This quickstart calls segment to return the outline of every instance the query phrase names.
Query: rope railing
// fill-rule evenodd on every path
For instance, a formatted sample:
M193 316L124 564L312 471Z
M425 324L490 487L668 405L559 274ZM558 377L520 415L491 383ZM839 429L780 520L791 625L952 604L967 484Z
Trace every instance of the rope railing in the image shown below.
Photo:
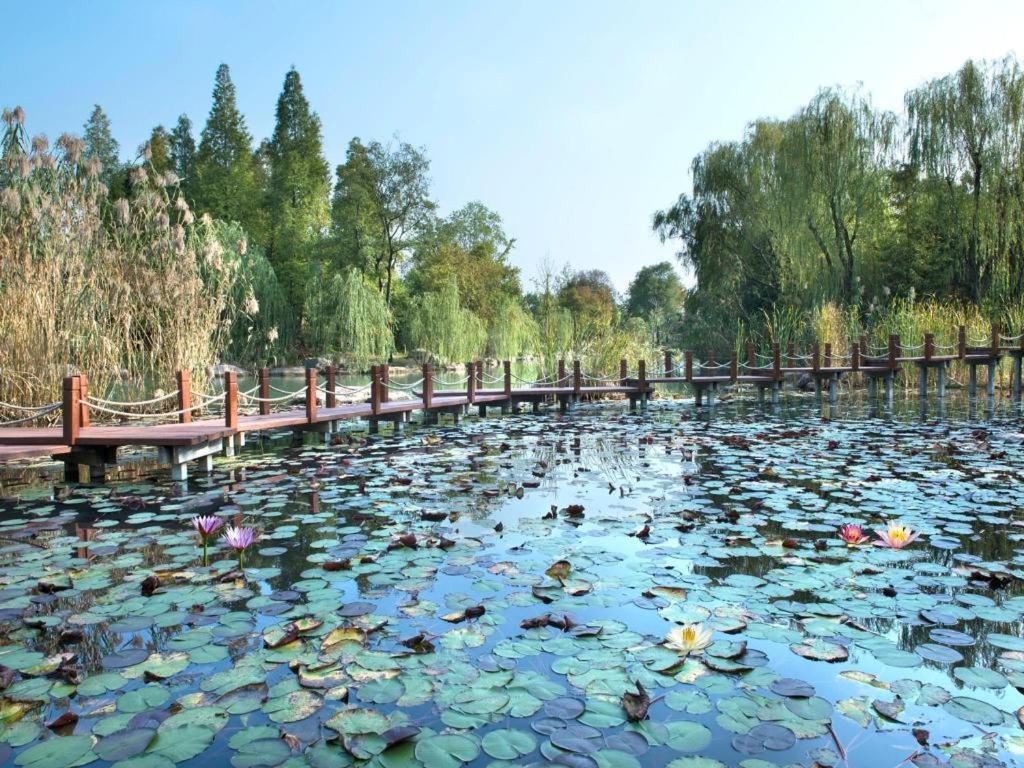
M95 410L106 414L128 419L149 419L179 416L199 410L205 407L203 404L197 404L186 408L169 411L164 411L153 413L139 413L119 410L119 409L106 407L99 404L91 398L86 398L81 401L85 405L91 410Z
M392 381L388 385L389 389L408 392L412 392L422 385L426 380L422 378L410 383L402 384ZM369 389L369 385L365 388Z
M175 398L180 394L179 389L172 392L146 400L134 401L120 401L101 398L91 396L87 399L92 403L98 403L105 406L112 407L142 407L159 403Z
M56 407L61 407L61 401L57 401L39 406L23 406L0 401L0 410L11 410L21 412L36 412L46 410L52 410Z
M12 420L0 421L0 426L6 427L9 426L15 426L31 422L36 420L58 410L62 407L62 403L58 402L45 406L41 406L34 408L30 408L19 406L13 406L14 409L21 411L33 411L30 415Z

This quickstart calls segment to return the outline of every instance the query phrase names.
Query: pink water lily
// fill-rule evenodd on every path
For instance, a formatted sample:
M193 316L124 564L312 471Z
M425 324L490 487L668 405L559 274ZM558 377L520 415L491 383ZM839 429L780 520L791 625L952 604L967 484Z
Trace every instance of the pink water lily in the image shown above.
M896 523L891 523L886 530L876 530L879 540L874 542L875 545L895 549L902 549L910 544L919 537L920 532L915 532L909 527L905 525Z
M209 538L218 530L222 527L223 521L220 517L212 516L196 516L191 519L191 524L199 534L201 538L203 546L203 564L208 566L208 546Z
M242 569L244 551L257 540L257 533L254 528L241 526L237 527L225 527L224 538L228 545L237 552L239 561L239 568Z
M856 524L845 524L839 530L839 537L849 546L855 546L863 544L869 541L869 537L864 532L861 526Z

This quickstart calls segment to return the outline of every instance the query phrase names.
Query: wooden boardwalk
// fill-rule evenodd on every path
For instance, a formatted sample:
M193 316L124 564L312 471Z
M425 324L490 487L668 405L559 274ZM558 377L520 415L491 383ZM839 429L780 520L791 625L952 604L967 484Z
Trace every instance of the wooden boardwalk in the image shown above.
M657 384L686 384L694 390L697 405L712 405L720 387L742 384L755 386L762 401L767 393L777 403L785 380L800 376L810 380L819 394L827 389L830 400L835 400L837 382L845 375L859 373L865 377L870 397L876 397L879 381L891 403L894 379L904 365L917 366L920 397L926 397L930 372L935 372L938 396L944 396L947 367L956 361L968 366L968 394L976 395L978 367L987 367L987 394L994 395L996 365L1006 356L1013 360L1013 393L1020 398L1024 335L1012 339L1020 344L1010 347L995 325L986 345L969 345L962 327L957 346L939 350L930 333L917 348L904 347L898 336L890 336L885 350L870 349L863 338L852 340L846 357L834 355L830 344L814 344L809 354L797 355L790 344L784 356L777 343L760 361L753 345L748 345L743 363L734 352L728 362L718 363L710 355L698 362L692 352L685 352L683 365L674 367L671 352L665 352L662 371L650 376L642 359L632 374L623 359L617 376L584 375L577 360L569 371L562 360L553 379L530 382L514 381L509 360L503 363L502 376L485 380L483 362L469 362L458 390L444 383L436 390L433 366L424 364L422 378L413 385L392 384L388 365L372 366L369 384L361 388L337 387L335 366L327 366L325 384L318 383L319 371L308 368L303 388L272 397L268 370L260 370L256 387L240 393L235 372L224 373L223 391L216 395L193 394L188 372L178 373L176 392L146 401L123 403L90 396L86 375L66 377L60 402L37 408L13 408L42 416L60 410L60 426L21 426L35 417L15 419L16 426L0 426L0 463L50 456L65 461L69 480L80 477L103 478L106 467L117 462L117 449L129 446L156 447L161 462L170 465L173 479L186 480L188 463L198 460L209 470L214 454L233 455L245 442L246 434L288 430L297 435L313 431L329 439L343 421L364 420L375 433L382 422L390 422L400 431L417 411L425 424L436 424L441 416L450 415L457 424L462 414L475 407L483 417L491 406L507 413L525 403L538 412L542 403L553 402L568 411L581 400L617 395L629 400L631 407L646 403ZM123 421L140 420L138 424L92 424L92 416L115 416ZM192 418L215 402L223 414L220 418ZM148 411L144 409L174 398L174 410ZM340 394L359 401L339 404Z

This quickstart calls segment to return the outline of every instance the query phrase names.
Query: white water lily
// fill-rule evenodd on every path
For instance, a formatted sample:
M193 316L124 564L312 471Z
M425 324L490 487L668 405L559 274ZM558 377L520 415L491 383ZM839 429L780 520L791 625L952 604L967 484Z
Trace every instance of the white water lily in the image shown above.
M664 644L668 648L682 654L699 653L713 643L712 637L713 631L702 624L688 624L681 627L675 627L667 633Z

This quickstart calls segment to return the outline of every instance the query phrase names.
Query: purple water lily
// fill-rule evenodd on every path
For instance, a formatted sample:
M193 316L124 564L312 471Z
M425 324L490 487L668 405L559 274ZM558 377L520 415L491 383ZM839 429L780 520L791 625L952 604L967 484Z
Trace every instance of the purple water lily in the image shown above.
M257 540L257 533L254 528L241 526L237 527L225 527L224 538L228 545L237 552L239 561L239 568L242 569L244 551Z
M201 538L203 546L203 560L204 566L208 565L208 546L209 538L218 530L222 527L224 521L220 517L212 516L196 516L191 519L191 524L199 534Z

